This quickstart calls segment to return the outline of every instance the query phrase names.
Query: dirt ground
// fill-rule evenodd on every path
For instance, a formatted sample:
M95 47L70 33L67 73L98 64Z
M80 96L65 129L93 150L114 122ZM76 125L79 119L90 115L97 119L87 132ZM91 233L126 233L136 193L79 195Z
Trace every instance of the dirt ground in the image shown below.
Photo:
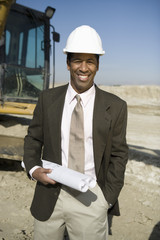
M159 98L153 99L150 92L150 98L145 97L140 101L136 98L130 97L125 93L123 98L128 101L129 109L127 135L127 139L129 146L129 159L126 170L125 183L119 198L120 204L121 216L112 218L109 215L110 227L110 231L109 240L160 240L160 105L158 99ZM21 167L20 162L0 160L0 240L29 240L33 239L33 220L29 210L34 191L35 183L27 178L25 173ZM22 134L23 131L26 131L27 125L20 126L20 124L13 127L8 128L8 131L14 135L17 133ZM0 126L0 133L4 132L4 126Z

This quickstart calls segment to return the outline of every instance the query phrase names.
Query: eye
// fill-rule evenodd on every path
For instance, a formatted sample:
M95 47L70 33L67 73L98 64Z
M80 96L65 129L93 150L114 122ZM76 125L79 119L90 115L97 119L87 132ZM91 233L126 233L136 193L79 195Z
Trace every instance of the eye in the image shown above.
M87 63L90 64L95 64L95 61L92 59L88 59Z
M75 63L81 63L81 60L79 59L72 59L72 62Z

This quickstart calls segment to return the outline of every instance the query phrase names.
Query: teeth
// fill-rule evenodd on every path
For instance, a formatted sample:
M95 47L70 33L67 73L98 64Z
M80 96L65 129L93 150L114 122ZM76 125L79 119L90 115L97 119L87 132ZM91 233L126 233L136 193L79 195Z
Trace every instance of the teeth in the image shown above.
M82 80L86 80L88 77L89 76L79 75L79 78Z

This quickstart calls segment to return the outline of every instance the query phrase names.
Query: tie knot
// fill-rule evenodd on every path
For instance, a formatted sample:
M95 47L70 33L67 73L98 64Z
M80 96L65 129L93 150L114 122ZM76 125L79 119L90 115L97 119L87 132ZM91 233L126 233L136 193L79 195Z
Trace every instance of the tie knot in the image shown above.
M80 103L81 99L81 98L77 93L76 98L78 103Z

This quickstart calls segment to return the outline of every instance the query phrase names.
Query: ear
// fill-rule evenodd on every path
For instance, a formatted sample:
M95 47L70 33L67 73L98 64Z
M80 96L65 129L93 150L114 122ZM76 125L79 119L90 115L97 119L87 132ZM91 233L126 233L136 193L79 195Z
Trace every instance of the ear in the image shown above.
M98 60L97 67L97 71L99 71L99 62Z
M68 59L67 58L66 64L67 62L67 68L69 72L70 70L70 63Z

